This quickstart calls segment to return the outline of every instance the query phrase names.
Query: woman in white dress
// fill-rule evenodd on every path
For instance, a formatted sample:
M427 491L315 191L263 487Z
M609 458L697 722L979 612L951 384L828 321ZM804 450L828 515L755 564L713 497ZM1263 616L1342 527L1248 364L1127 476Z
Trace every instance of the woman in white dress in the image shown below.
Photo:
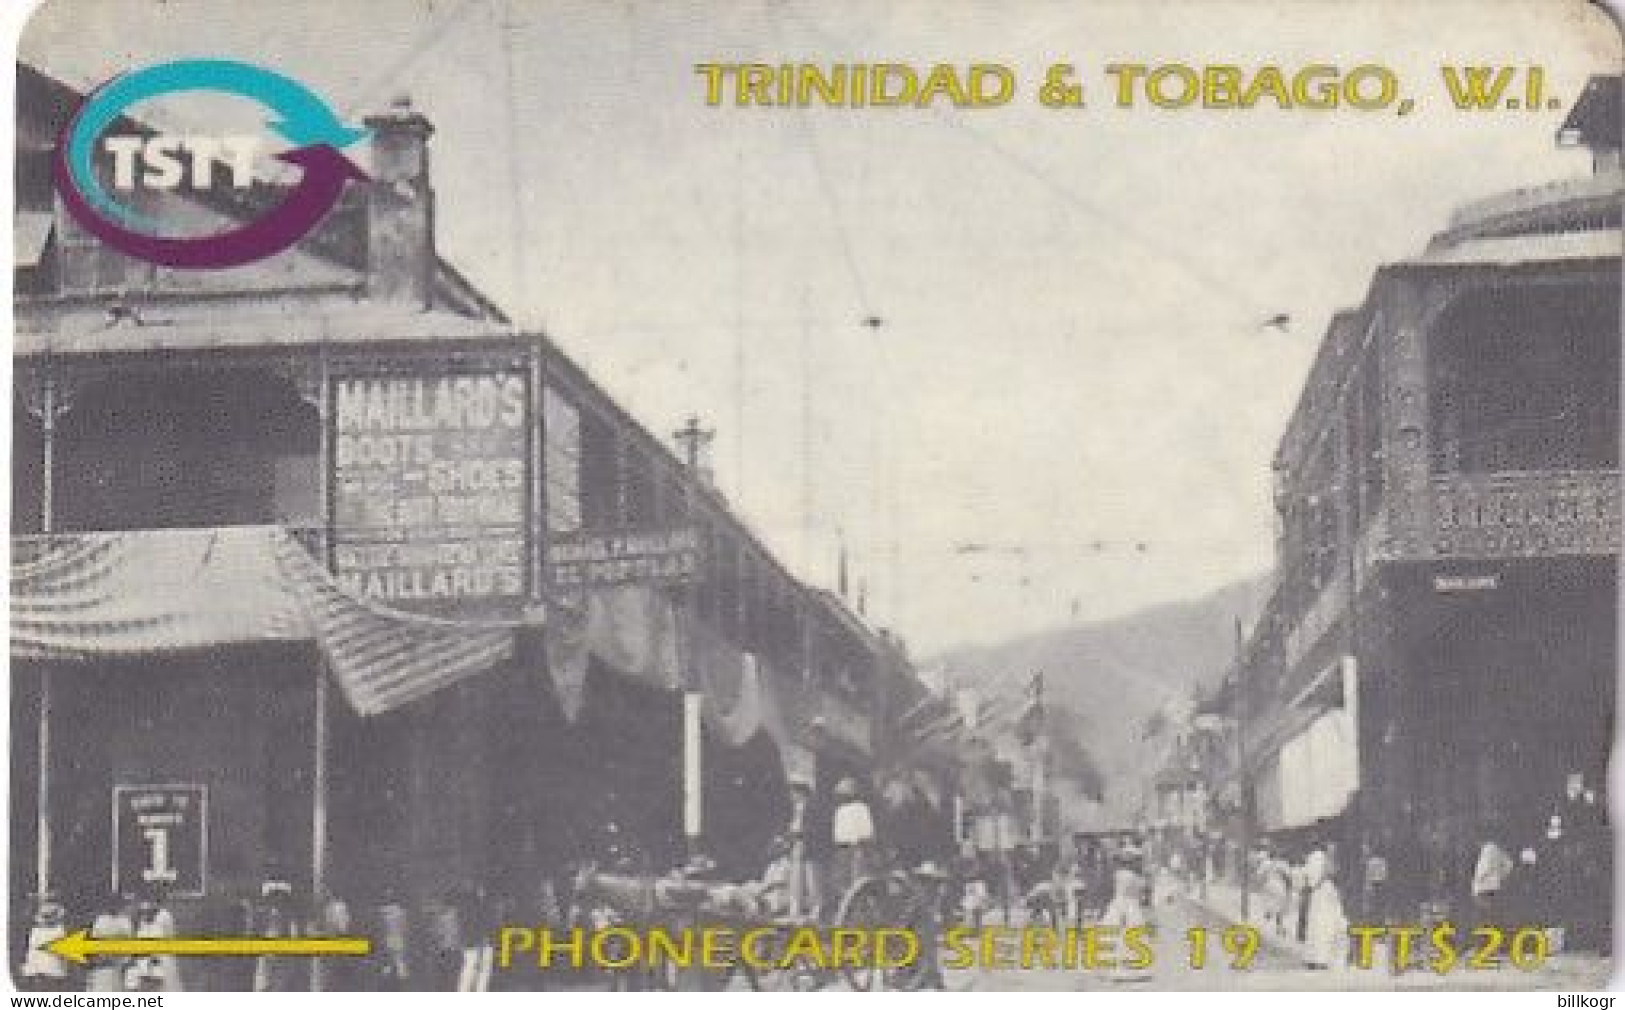
M1143 870L1143 856L1139 847L1131 843L1114 853L1113 886L1111 898L1102 914L1100 925L1124 931L1134 928L1143 928L1150 925L1146 908L1147 885ZM1125 982L1144 981L1151 977L1149 965L1137 968L1126 967L1122 961L1112 974L1113 981Z
M1349 949L1348 924L1340 894L1331 876L1329 862L1325 852L1317 849L1306 860L1305 871L1308 890L1307 937L1309 965L1314 968L1342 968L1347 962Z
M45 897L38 904L34 921L29 930L25 955L19 973L20 988L42 991L62 989L67 982L68 968L65 959L47 950L47 945L66 936L65 915L63 907L53 899Z

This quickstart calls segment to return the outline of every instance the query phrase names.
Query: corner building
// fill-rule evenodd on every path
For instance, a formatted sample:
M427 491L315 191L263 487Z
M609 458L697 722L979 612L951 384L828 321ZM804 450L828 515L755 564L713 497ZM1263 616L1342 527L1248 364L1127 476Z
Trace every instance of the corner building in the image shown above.
M1592 149L1594 175L1505 194L1464 206L1418 256L1379 268L1362 305L1334 317L1275 456L1277 563L1272 594L1222 692L1230 716L1245 728L1244 811L1255 833L1290 854L1330 843L1350 913L1416 923L1425 915L1464 915L1477 851L1491 836L1516 857L1526 845L1544 853L1541 873L1552 873L1557 847L1544 837L1551 815L1568 818L1566 839L1589 832L1586 865L1540 915L1604 920L1613 852L1603 821L1615 702L1619 531L1620 219L1619 78L1596 78L1573 110L1559 140ZM1573 774L1596 796L1581 813L1564 796Z
M129 894L153 894L170 905L182 933L240 929L239 911L269 880L287 883L302 909L339 896L363 923L384 902L406 907L413 950L424 964L441 913L549 921L571 860L586 856L663 870L687 851L681 776L684 695L698 697L703 737L699 844L732 876L755 872L789 813L788 782L807 780L824 803L839 777L872 775L884 719L913 678L893 644L832 596L793 579L695 468L678 459L541 334L523 333L435 250L430 123L404 103L370 119L369 181L352 185L322 225L295 248L256 264L222 271L173 271L130 259L89 237L62 208L49 180L53 144L83 96L39 69L20 65L12 563L12 964L38 893L60 897L77 925ZM193 235L248 218L282 195L274 184L142 194L138 209ZM633 544L654 553L603 573L562 562ZM229 983L202 963L187 962L187 988Z

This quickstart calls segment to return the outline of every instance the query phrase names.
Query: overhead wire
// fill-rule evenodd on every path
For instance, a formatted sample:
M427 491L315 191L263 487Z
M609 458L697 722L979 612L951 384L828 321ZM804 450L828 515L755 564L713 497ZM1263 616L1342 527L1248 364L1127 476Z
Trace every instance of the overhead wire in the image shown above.
M1190 256L1178 245L1161 241L1122 217L1083 197L1049 170L1025 154L1017 151L980 128L973 126L963 117L954 117L946 110L931 105L936 122L972 141L980 148L995 155L1069 207L1158 256L1160 261L1174 265L1190 280L1209 292L1250 312L1260 312L1262 301L1252 297L1232 278L1221 277ZM789 0L778 0L777 5L810 33L837 47L852 49L851 44L810 22Z
M420 58L446 38L447 33L459 20L479 7L477 0L462 0L440 19L425 26L403 52L359 88L349 101L341 107L340 118L346 121L378 101L405 71Z

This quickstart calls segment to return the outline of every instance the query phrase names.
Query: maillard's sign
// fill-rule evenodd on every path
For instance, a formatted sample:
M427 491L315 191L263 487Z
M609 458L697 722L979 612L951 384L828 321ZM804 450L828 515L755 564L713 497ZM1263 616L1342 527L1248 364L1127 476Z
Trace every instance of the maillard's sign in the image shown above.
M385 372L339 376L333 382L332 499L332 558L334 575L349 594L395 608L438 611L517 603L527 596L530 551L527 520L530 498L528 372L515 368L446 370L441 374Z

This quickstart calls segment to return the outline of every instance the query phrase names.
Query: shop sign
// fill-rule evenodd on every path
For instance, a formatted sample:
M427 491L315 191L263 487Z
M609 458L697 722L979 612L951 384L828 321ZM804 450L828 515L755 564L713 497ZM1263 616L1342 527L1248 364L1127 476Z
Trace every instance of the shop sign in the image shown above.
M116 894L154 892L173 897L199 897L205 892L207 863L207 788L200 784L167 784L163 785L118 785L113 787L112 890Z
M1450 574L1434 574L1433 579L1433 587L1436 592L1445 594L1468 593L1493 590L1499 588L1500 578L1499 573L1474 573L1470 574L1452 573Z
M549 581L557 588L681 582L692 578L698 573L702 558L699 533L691 528L657 531L555 535L548 547Z
M331 451L332 566L336 579L350 595L392 608L440 613L520 611L529 592L530 544L528 516L531 496L529 375L524 369L463 364L408 369L383 367L337 376L332 382Z

